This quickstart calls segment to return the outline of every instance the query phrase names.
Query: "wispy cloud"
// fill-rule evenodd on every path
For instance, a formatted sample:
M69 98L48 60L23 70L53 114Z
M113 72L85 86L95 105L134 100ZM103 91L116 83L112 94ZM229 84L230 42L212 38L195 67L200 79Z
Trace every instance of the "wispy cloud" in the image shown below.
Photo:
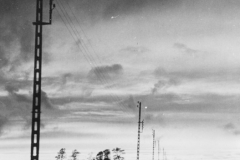
M35 7L35 3L32 1L22 0L21 2L16 0L10 1L12 2L6 0L2 0L0 7L1 20L0 26L1 30L0 37L0 64L1 68L12 72L19 69L18 67L29 61L33 59L34 53L33 55L34 49L33 51L34 39L34 27L32 23L35 19L33 15ZM49 58L48 54L43 55L44 63L49 61ZM43 4L46 5L46 3Z
M26 123L23 125L23 129L28 129L31 125L31 116L30 112L32 109L32 95L30 94L26 94L19 92L21 88L20 89L18 85L12 84L8 84L4 87L8 94L5 96L1 96L0 99L0 104L1 130L7 123L5 122L11 121L15 119L18 119L19 121L23 121ZM52 117L60 112L61 112L58 108L51 103L51 101L46 92L42 91L42 109L43 111L47 111L45 114L46 117ZM44 127L45 123L41 123L41 127Z
M115 80L120 77L123 73L123 67L119 64L112 64L114 65L99 66L94 68L89 71L88 76L88 80L93 83L101 83L103 84L112 80Z
M228 123L224 125L223 124L223 128L224 130L229 132L235 135L240 135L240 130L237 126L236 128L236 125L232 123Z
M155 69L153 73L156 77L160 77L164 78L164 77L177 79L181 81L182 80L188 80L192 81L199 80L218 81L236 81L240 78L239 77L240 70L235 68L235 69L228 68L224 69L218 68L220 69L213 68L205 69L198 69L200 68L195 69L183 70L185 69L173 70L167 70L162 67L159 67Z
M187 55L190 55L194 57L199 53L202 53L200 51L193 49L192 49L188 47L184 44L180 43L176 43L175 42L174 47L178 49Z
M0 19L5 21L3 22L2 22L0 26L2 31L0 35L0 43L2 50L0 55L1 61L0 63L2 67L5 66L9 65L9 63L12 63L11 66L19 65L19 63L26 61L33 57L32 51L33 37L34 34L32 25L27 17L31 18L30 17L32 11L34 11L30 9L33 7L33 3L27 3L27 1L26 0L19 2L15 0L10 2L6 0L5 0L1 2L1 12L2 18ZM20 53L16 50L10 49L11 47L15 49L20 48Z
M222 127L226 130L230 130L235 129L235 125L234 127L233 123L229 123L225 125Z
M85 12L82 12L87 14L85 16L91 17L89 19L93 21L93 22L98 21L102 19L107 20L111 20L113 16L114 17L124 17L127 15L135 14L141 12L143 9L148 8L154 8L154 7L158 9L161 8L165 8L171 7L169 8L176 7L179 3L180 5L181 1L171 0L153 0L149 1L139 0L130 0L132 1L126 0L120 0L122 1L116 0L109 1L107 0L101 0L97 1L91 0L87 0L89 1L76 1L70 2L68 3L73 3L75 7L74 7L76 11L80 10Z
M109 16L113 16L129 14L135 14L142 11L145 8L152 7L152 8L156 7L158 8L171 7L175 6L180 3L181 3L180 1L170 0L153 0L149 1L139 0L132 0L134 1L125 0L117 1L119 0L114 0L109 3L104 11L104 16L105 18L109 18Z
M152 90L152 94L154 94L158 92L160 90L161 90L165 89L169 87L178 85L180 82L178 80L169 78L165 78L165 79L158 80L158 82L154 84L154 88Z
M8 120L7 118L1 115L0 116L0 137L3 132L3 127L7 124Z
M133 96L129 96L129 97L123 100L123 102L120 102L120 105L122 105L127 109L132 111L136 111L137 107L136 109L136 103L137 105L136 100L135 101Z
M140 55L149 51L150 50L145 47L133 46L128 46L120 50L121 53L127 53L128 55L128 56L132 54L139 55Z

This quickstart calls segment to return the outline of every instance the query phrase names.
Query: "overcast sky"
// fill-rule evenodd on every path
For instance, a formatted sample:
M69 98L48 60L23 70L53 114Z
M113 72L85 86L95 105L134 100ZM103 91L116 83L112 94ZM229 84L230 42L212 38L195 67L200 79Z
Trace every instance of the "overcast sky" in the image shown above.
M76 149L81 152L80 159L86 159L92 151L94 157L98 151L119 147L126 150L126 160L136 160L138 111L137 102L141 100L143 109L142 116L145 122L143 132L141 136L141 150L140 159L152 159L152 129L156 129L156 140L160 140L160 148L165 150L169 160L198 160L202 159L213 160L236 160L240 158L240 31L240 0L55 0L56 6L53 12L53 25L43 27L43 60L42 83L42 111L40 153L40 160L53 160L60 148L66 148L69 157L72 150ZM0 140L0 159L14 159L21 160L30 159L31 114L34 47L34 27L32 23L35 19L35 1L23 0L0 0L0 7ZM48 1L44 0L44 20L48 22Z

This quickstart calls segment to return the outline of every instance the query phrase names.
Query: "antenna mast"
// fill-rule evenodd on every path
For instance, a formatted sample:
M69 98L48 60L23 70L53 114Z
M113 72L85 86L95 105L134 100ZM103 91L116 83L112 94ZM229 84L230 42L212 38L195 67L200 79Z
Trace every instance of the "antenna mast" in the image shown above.
M156 130L152 129L153 133L153 147L152 160L154 160L154 156L155 144L155 131Z
M36 22L33 22L33 25L35 25L35 46L34 67L34 73L33 88L33 92L32 113L32 122L31 143L31 160L39 160L40 132L40 125L41 103L41 83L42 63L42 26L45 25L50 25L52 22L52 11L55 7L54 3L53 5L53 0L49 0L49 7L50 5L49 12L49 22L43 22L43 0L36 0Z
M158 160L159 160L160 149L159 140L158 141Z
M163 150L163 160L164 160L164 155L165 151L164 153L164 147Z
M140 131L141 125L142 123L142 132L143 130L144 120L141 121L141 102L138 102L138 106L137 106L139 109L139 114L138 129L138 136L137 151L137 160L139 160L139 156L140 146L140 133L143 133Z

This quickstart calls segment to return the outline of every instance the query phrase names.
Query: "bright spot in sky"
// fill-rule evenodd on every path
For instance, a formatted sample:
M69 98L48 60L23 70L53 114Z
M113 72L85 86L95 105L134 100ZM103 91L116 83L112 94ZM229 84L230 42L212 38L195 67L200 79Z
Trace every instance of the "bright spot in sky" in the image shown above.
M145 106L145 109L147 109L147 106Z
M115 16L112 16L111 19L117 18L119 15Z

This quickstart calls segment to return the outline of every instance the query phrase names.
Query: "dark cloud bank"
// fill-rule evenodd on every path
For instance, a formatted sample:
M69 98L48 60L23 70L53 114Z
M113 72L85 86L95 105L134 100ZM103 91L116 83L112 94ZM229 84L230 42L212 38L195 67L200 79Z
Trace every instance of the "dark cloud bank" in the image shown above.
M9 84L5 86L5 90L7 91L8 95L6 96L1 96L0 99L0 131L2 131L4 127L5 126L9 124L7 123L14 119L18 119L21 123L22 120L25 123L23 127L23 129L28 129L31 125L31 120L32 100L32 94L25 94L19 93L20 88L16 86ZM42 110L47 117L54 117L61 114L57 107L53 105L49 97L48 97L46 92L42 91L41 93L42 105ZM41 127L44 127L45 123L41 123Z
M124 17L128 15L134 14L138 14L138 13L143 11L146 9L151 9L149 10L155 9L159 10L161 7L161 9L165 9L175 7L181 3L183 1L179 0L82 0L80 1L76 0L72 0L74 1L64 2L63 0L61 4L57 3L57 4L62 5L66 5L67 7L67 2L73 8L74 8L75 12L80 13L79 15L83 15L82 20L87 20L93 22L98 22L102 20L106 20L107 21L111 20L111 18L117 16Z
M112 80L114 80L118 78L118 77L122 75L123 71L123 67L119 64L112 64L114 65L99 66L91 69L89 73L88 74L88 79L90 82L97 83L101 83L103 84Z
M0 10L1 20L0 27L1 31L0 36L0 60L1 58L0 64L1 68L7 65L15 66L13 65L19 65L19 63L30 60L33 56L32 52L33 52L33 42L34 35L32 22L34 19L34 12L35 7L33 2L32 1L24 0L21 1L15 0L10 1L6 0L2 0L0 3ZM15 48L18 43L20 46L20 53L13 52L12 48Z
M1 0L0 5L0 31L1 29L0 36L0 64L1 70L4 69L9 71L13 71L23 63L28 62L32 60L33 63L34 51L34 34L35 26L31 23L35 21L36 5L36 1L22 0L21 1L17 0ZM44 63L49 61L49 57L46 53L43 57ZM48 2L44 1L45 8L47 8ZM44 15L44 21L46 16ZM45 40L47 39L45 35ZM45 30L44 34L47 31Z
M232 133L234 135L240 135L240 129L233 123L228 123L224 125L223 124L223 129L228 132Z
M31 61L33 65L34 51L34 32L35 28L31 23L35 21L36 5L36 1L22 0L21 1L17 0L0 0L0 31L1 29L0 36L0 89L4 90L9 94L6 96L0 96L0 131L13 118L19 118L25 121L27 125L29 124L31 112L32 100L32 94L24 94L20 93L20 90L29 89L32 85L32 81L28 80L30 72L26 70L20 72L16 72L16 70L21 70L21 65ZM42 90L42 97L43 109L53 109L53 106L50 101L46 93ZM48 2L44 0L44 7L47 8ZM46 53L43 59L46 60Z

